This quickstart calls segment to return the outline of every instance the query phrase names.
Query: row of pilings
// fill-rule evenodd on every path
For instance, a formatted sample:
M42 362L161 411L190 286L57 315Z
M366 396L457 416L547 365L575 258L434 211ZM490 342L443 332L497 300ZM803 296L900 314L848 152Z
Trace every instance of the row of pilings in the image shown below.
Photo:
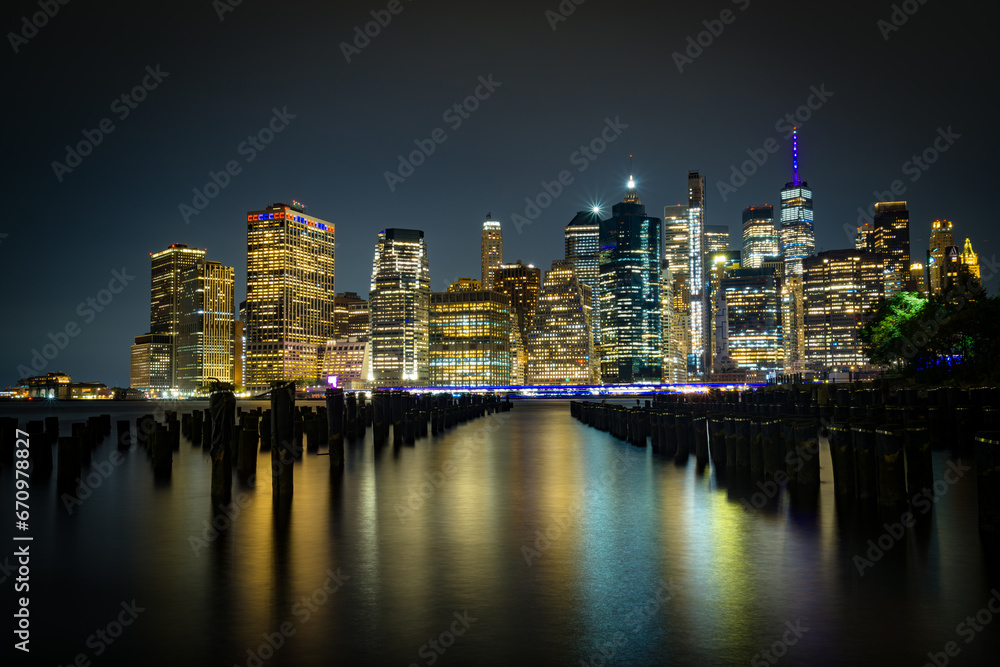
M820 438L828 438L835 495L839 506L877 507L886 513L906 510L919 497L931 498L942 482L933 478L932 449L951 449L953 459L967 464L975 460L979 490L979 525L984 532L1000 536L1000 390L993 388L890 389L884 384L817 384L809 385L781 385L743 391L661 394L633 406L603 401L571 401L571 414L583 423L637 446L651 448L655 454L683 464L693 456L700 469L710 465L719 479L738 485L756 482L759 489L772 482L805 496L818 492L820 480Z
M157 479L170 478L174 453L179 450L182 436L209 456L212 465L211 494L214 502L228 502L231 497L233 473L248 483L256 473L258 453L271 454L272 490L275 500L288 499L292 496L294 461L301 460L304 451L320 456L320 448L327 448L332 470L342 471L345 464L345 443L362 439L370 427L375 445L411 445L430 434L435 436L463 423L512 408L509 396L504 401L498 394L440 393L418 393L393 389L376 389L369 400L364 393L345 392L338 388L327 389L325 406L296 405L294 384L281 384L272 390L270 408L245 409L237 406L234 394L228 390L212 393L208 410L158 410L156 414L144 414L133 420L118 420L114 423L117 445L110 465L117 465L123 452L135 449L146 453ZM102 414L70 422L70 436L60 436L59 417L27 421L23 428L30 444L26 449L33 479L49 478L55 467L59 491L71 491L87 479L96 448L113 434L111 414ZM19 419L5 416L0 419L0 465L14 466L18 448ZM173 408L184 404L171 402Z

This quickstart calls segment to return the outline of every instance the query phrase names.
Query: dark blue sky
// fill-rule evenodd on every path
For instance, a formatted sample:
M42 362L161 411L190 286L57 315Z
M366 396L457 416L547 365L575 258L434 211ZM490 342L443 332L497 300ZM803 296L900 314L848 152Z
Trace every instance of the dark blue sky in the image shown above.
M818 249L849 248L859 214L897 179L910 208L914 257L923 256L932 219L953 219L960 242L968 235L983 259L994 255L995 207L991 208L997 165L995 10L972 2L923 4L885 39L878 22L892 18L892 3L799 3L750 0L686 3L586 1L553 30L546 10L558 11L559 1L488 3L401 1L399 13L348 63L341 47L388 1L317 3L244 1L219 18L220 2L68 3L33 34L21 19L40 11L36 2L18 0L4 4L4 31L29 35L28 40L7 38L4 173L6 214L0 232L0 259L6 285L0 386L12 382L57 331L80 329L41 371L69 371L75 380L127 384L131 339L149 327L149 253L178 242L208 249L209 258L236 267L238 300L245 295L245 211L294 198L307 204L310 213L337 225L337 289L367 293L376 233L390 226L425 229L434 290L461 276L479 276L479 228L487 211L504 223L505 257L547 267L563 254L562 229L578 210L598 200L608 206L622 199L631 152L640 196L651 215L685 199L687 169L700 169L708 181L707 223L729 225L736 244L743 206L776 202L791 169L785 116L812 101L800 120L801 175L813 188ZM232 160L240 171L187 223L179 208ZM531 224L517 229L510 221L566 169L573 180ZM434 153L391 191L384 175L440 127ZM719 187L749 155L768 156L762 167L724 200ZM66 146L85 141L84 130L102 141L70 172L54 173L53 162L66 163ZM87 305L121 269L136 277L99 312ZM294 117L260 151L242 143L272 122L275 109ZM575 152L601 135L607 119L618 120L617 138L592 161ZM675 56L708 27L720 33L679 71ZM465 119L446 111L478 90L483 99ZM151 90L132 108L120 97L145 81ZM936 160L923 171L908 161L928 149ZM761 150L770 139L781 148L775 155Z

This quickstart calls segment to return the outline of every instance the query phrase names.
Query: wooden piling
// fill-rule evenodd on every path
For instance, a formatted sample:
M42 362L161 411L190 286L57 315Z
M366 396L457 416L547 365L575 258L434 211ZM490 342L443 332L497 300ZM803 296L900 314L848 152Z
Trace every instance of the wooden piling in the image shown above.
M342 467L344 463L344 393L342 388L329 387L326 392L326 408L328 428L328 439L330 462L331 467Z
M60 437L57 446L57 482L59 486L64 488L74 486L81 475L81 464L80 455L81 445L79 437L75 436Z
M272 456L272 492L274 500L290 500L293 491L294 439L295 383L280 384L276 383L271 392L271 428Z
M852 441L855 457L855 484L856 500L863 503L876 503L878 499L877 494L878 476L877 455L875 443L875 430L873 425L866 423L851 425Z
M173 435L164 427L157 430L153 435L152 455L154 472L160 475L166 475L170 473L172 465ZM213 483L215 476L213 468Z
M240 476L246 478L255 474L257 462L258 434L257 430L248 427L241 432L240 452L239 456L237 469Z
M210 398L210 410L212 426L211 448L210 453L212 464L211 492L212 500L225 503L231 498L232 478L231 449L230 445L233 436L235 412L235 397L231 391L215 391Z
M829 426L829 442L834 479L834 491L837 501L847 503L853 502L856 496L855 483L855 458L850 425L845 423L834 423Z
M121 451L127 450L132 446L131 427L131 422L128 420L118 420L116 424L117 430L117 449Z

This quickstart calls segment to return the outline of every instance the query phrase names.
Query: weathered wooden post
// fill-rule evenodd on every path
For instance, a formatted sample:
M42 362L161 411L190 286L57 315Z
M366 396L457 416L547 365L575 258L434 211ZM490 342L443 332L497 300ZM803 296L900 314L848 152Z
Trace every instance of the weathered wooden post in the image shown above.
M387 424L386 419L387 397L384 391L380 389L374 389L372 397L372 404L373 420L372 424L373 434L373 443L376 445L382 445L386 439ZM331 422L331 429L333 428Z
M764 477L764 453L762 427L760 419L755 417L750 419L749 425L750 433L750 452L749 456L750 466L750 473L754 479L759 479Z
M232 480L231 443L233 435L236 403L234 394L223 383L217 383L213 388L210 399L210 408L212 430L210 456L212 461L211 495L214 501L228 502L231 496Z
M708 418L709 451L712 465L717 474L725 474L726 468L726 452L725 419L721 413L711 413Z
M905 448L907 487L910 496L920 492L924 489L932 489L934 484L932 460L932 447L929 428L925 423L913 423L905 428Z
M855 457L850 425L845 423L834 423L829 426L829 442L834 479L834 490L836 499L841 502L851 503L856 497L855 480Z
M132 446L131 429L131 422L128 420L118 420L116 424L117 430L117 449L123 451L127 450Z
M907 501L906 490L906 478L904 448L904 429L900 426L887 426L876 430L876 444L879 506L888 509L900 509L906 506Z
M352 440L356 438L358 433L357 420L357 398L355 392L350 392L345 395L346 409L346 437Z
M857 501L864 503L872 503L877 502L877 456L875 446L875 431L870 423L851 425L853 447L855 456L855 488Z
M680 412L675 414L674 423L674 428L677 445L677 450L675 454L675 462L685 464L690 454L691 446L690 438L691 434L691 424L692 418L690 413L686 412Z
M735 471L740 475L747 475L750 471L751 424L750 418L745 416L738 416L735 419L736 437L735 450L736 460Z
M32 476L42 478L51 474L52 467L52 454L49 436L50 431L46 431L44 422L40 420L28 422L25 430L29 434L30 442L30 448L29 453L32 464Z
M784 472L784 459L783 444L781 434L780 421L772 418L764 418L760 423L764 476L772 480L776 472L780 471Z
M393 445L401 445L403 441L403 420L404 416L403 411L403 391L394 389L390 390L389 401L389 410L392 427Z
M271 412L269 409L263 411L258 426L258 433L260 445L260 452L266 452L271 451Z
M709 459L709 455L707 435L708 419L706 414L697 414L692 418L691 429L697 465L702 468L708 464Z
M170 475L172 465L173 435L166 426L162 426L153 433L152 456L154 473L160 476ZM214 492L215 475L214 464L213 467L213 490Z
M89 466L91 463L91 455L93 448L92 443L92 436L89 428L87 424L78 422L71 425L73 437L78 439L80 447L79 451L80 463L81 466Z
M257 425L255 422L252 429L248 424L248 427L241 431L240 452L238 462L238 472L242 478L248 478L256 473L258 438Z
M737 466L737 440L736 417L729 413L724 419L725 457L726 462L724 466L727 474L735 474Z
M279 383L272 384L271 397L271 431L272 453L272 491L274 500L289 501L293 492L294 438L295 383Z
M336 387L329 387L326 391L326 408L329 438L328 436L330 463L331 467L342 467L344 463L344 393L342 388Z
M976 459L978 490L979 518L979 527L982 532L990 536L1000 535L1000 432L990 431L985 431L977 434L976 439Z
M64 488L74 486L77 480L81 475L81 463L80 456L81 446L79 436L60 437L57 446L57 483L59 487Z
M819 444L818 422L815 418L795 420L795 448L798 460L794 462L798 473L797 477L798 487L809 491L818 490L820 483Z

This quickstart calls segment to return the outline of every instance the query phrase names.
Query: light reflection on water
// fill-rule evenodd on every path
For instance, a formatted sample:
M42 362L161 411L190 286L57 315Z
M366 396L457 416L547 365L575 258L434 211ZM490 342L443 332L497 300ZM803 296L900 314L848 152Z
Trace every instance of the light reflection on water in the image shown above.
M682 468L573 421L566 401L519 401L513 412L474 421L410 447L373 449L370 439L348 445L345 473L331 477L328 457L309 454L296 466L293 506L284 514L271 504L269 454L259 456L255 485L233 483L238 514L216 539L200 543L213 516L209 503L210 465L200 450L183 441L169 482L155 482L146 455L135 451L70 514L57 496L54 479L32 490L32 615L35 631L31 664L68 664L81 652L99 664L243 664L284 622L293 632L263 665L362 664L434 664L748 664L799 619L809 630L780 664L922 664L948 641L959 641L965 665L995 657L1000 619L966 645L955 625L984 606L998 580L988 567L976 528L976 484L971 472L936 503L934 518L913 529L861 578L852 560L882 533L879 524L837 515L825 452L818 505L783 495L755 514L739 502L755 490L730 490L692 460ZM98 657L86 639L115 618L121 602L134 599L147 611ZM428 647L467 609L474 622L441 656ZM104 411L133 419L149 406L103 404L62 408L81 415ZM348 576L343 588L318 605L330 572ZM106 440L95 453L91 471L108 458L114 444ZM1 468L0 488L13 492L13 474ZM940 478L948 454L935 454L935 473ZM64 434L72 419L62 412Z

